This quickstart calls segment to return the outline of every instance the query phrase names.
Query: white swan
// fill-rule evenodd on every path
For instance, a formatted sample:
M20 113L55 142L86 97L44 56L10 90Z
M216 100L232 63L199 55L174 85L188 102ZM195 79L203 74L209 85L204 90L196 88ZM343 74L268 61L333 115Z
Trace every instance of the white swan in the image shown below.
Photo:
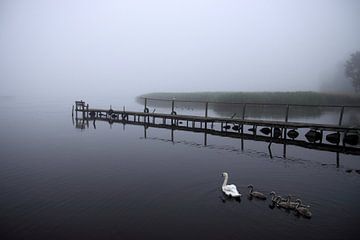
M227 196L236 197L241 197L241 195L238 191L235 185L233 184L228 185L227 183L228 181L228 173L224 172L222 174L224 178L224 183L223 181L222 189L223 193L227 195Z
M249 195L252 197L258 198L264 200L266 200L266 196L262 193L261 192L253 191L253 187L252 185L248 185L249 191Z

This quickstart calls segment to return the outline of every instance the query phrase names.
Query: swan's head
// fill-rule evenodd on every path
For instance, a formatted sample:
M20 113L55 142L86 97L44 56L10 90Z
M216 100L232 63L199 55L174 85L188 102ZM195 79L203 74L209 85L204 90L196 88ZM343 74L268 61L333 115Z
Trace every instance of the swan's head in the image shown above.
M223 177L227 177L228 175L228 173L227 172L223 172L222 175Z
M271 190L270 195L274 195L275 197L276 194L273 190L272 192Z
M300 199L296 199L295 202L301 204L302 204L302 201Z
M249 184L251 185L246 186L249 188L253 188L253 185Z

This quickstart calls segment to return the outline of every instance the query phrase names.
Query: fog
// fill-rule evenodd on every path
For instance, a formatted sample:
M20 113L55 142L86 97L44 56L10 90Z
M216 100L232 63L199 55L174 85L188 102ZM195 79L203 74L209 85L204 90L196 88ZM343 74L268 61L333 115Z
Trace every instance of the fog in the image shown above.
M0 95L28 96L37 95L47 96L122 95L134 96L142 93L158 91L256 91L321 90L328 80L333 83L339 72L339 63L343 63L352 52L360 49L360 0L302 0L296 1L280 0L276 1L232 0L151 0L103 0L99 1L79 0L0 0Z

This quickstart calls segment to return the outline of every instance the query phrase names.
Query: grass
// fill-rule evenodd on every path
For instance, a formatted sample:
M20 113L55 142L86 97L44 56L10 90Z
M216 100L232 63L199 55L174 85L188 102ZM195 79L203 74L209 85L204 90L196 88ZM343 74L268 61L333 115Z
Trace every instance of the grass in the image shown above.
M159 92L144 94L138 97L139 99L144 97L151 98L171 99L175 98L178 100L202 101L223 102L235 102L272 103L289 104L324 105L328 104L331 105L360 105L360 94L345 94L327 93L307 91L296 91L294 92Z

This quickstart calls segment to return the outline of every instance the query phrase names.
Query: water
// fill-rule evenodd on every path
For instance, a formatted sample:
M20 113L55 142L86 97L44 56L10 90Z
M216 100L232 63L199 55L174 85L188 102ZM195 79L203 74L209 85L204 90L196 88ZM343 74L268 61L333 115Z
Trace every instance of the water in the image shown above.
M145 139L143 127L138 126L114 124L110 127L107 122L97 122L95 130L90 123L89 129L76 129L71 120L71 107L74 99L46 101L39 99L1 99L0 132L0 229L1 239L139 239L143 238L174 239L357 239L360 232L358 227L360 192L360 175L354 171L347 173L347 169L360 169L360 157L340 154L340 166L336 167L336 153L324 152L288 146L286 159L282 157L282 145L272 144L272 159L267 149L267 143L250 141L244 142L244 151L240 150L240 140L208 136L208 146L203 146L203 134L175 131L172 143L170 130L149 128ZM253 184L256 190L266 193L274 191L282 195L291 194L302 199L305 204L311 205L313 219L306 219L284 210L269 207L270 201L251 200L247 198L247 184ZM225 199L220 190L223 170L230 174L230 182L236 184L243 195L240 202ZM104 100L91 99L90 104L106 107L114 99ZM128 100L127 107L142 108Z

